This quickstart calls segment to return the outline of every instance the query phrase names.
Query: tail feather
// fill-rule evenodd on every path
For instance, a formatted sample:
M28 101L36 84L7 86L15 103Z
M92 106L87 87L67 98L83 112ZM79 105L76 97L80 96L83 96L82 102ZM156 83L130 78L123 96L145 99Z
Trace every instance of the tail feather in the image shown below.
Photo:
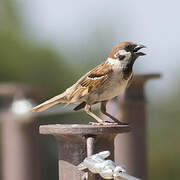
M62 94L56 96L52 98L37 106L31 109L30 112L40 112L45 110L59 103L66 103L67 101L65 94L66 93L62 93Z

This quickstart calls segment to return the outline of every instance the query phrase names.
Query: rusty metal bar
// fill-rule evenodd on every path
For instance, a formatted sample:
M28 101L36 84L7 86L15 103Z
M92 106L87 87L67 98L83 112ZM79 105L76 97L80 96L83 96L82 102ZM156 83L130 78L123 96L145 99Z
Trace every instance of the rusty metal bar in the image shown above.
M82 171L78 170L77 166L89 155L93 153L97 153L101 151L109 150L111 153L110 159L114 161L114 139L117 134L127 132L131 129L127 126L98 126L74 124L75 125L63 125L57 124L59 125L44 125L40 126L40 134L50 134L56 137L59 149L59 180L69 180L69 178L72 180L80 180L84 179L93 180L103 180L99 175L94 175L92 176Z

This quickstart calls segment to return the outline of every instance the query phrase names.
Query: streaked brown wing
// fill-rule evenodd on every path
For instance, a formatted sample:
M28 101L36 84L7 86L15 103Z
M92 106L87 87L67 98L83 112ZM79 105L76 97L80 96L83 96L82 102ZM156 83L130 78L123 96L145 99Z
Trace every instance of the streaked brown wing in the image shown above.
M103 62L103 63L96 67L92 70L90 71L85 75L78 81L77 80L76 90L72 93L71 97L74 98L78 97L81 98L87 95L97 89L104 84L104 83L108 78L111 74L113 72L111 67L107 62Z
M101 77L105 75L107 75L112 72L112 67L108 64L107 63L106 61L102 63L91 71L89 72L88 77L92 78Z

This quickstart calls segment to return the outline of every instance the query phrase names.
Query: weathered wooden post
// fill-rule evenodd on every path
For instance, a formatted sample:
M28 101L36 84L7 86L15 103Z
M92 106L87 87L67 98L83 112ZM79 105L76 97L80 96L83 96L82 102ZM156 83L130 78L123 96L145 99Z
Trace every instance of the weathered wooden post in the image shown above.
M26 86L18 84L6 83L0 83L0 112L1 130L2 152L2 180L40 180L39 166L38 149L37 147L39 143L37 142L38 138L37 128L33 121L33 117L27 114L26 111L28 111L30 103L25 97L31 97L33 93L32 89Z
M146 131L147 133L146 120L146 101L144 91L144 84L149 80L160 77L160 74L149 74L145 75L136 75L132 84L126 91L123 97L119 97L110 102L108 106L108 112L109 112L123 121L128 123L132 129L131 133L119 135L116 137L115 146L115 160L117 164L125 164L127 168L127 172L132 175L144 179L142 180L147 180L147 145L146 147L147 138Z
M117 134L127 132L131 129L127 126L119 126L121 125L113 126L101 126L83 125L79 124L67 125L62 125L59 124L55 125L44 125L40 126L40 134L47 134L54 135L57 141L59 150L58 161L59 159L59 180L102 180L102 178L98 175L94 175L89 172L88 177L85 172L79 171L76 166L82 162L87 156L106 150L109 150L111 153L110 159L114 160L114 139Z

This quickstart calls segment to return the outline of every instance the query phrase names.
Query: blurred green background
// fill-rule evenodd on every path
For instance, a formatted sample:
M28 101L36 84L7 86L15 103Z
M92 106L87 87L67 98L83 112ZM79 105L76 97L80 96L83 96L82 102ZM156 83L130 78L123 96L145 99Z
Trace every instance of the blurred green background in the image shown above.
M1 0L0 5L0 82L20 82L47 89L46 97L39 99L41 101L62 91L69 86L84 73L102 61L108 54L111 49L117 42L127 40L140 42L148 45L148 56L135 64L135 72L139 73L146 72L146 73L159 72L163 74L162 79L150 82L146 87L146 91L148 103L147 108L148 130L148 170L150 179L164 180L168 179L178 180L180 176L179 166L180 160L180 144L179 142L180 134L179 130L180 124L179 80L180 73L179 68L179 38L177 33L180 28L180 22L177 21L180 14L177 8L180 3L174 0L173 3L157 2L155 0L151 2L138 1L134 2L126 2L114 1L110 3L107 1L93 2L77 1L62 2L54 1L29 1L25 2L20 0ZM57 168L57 149L55 141L53 137L47 137L41 136L41 146L43 147L42 158L42 179L46 180L51 179L58 179ZM84 120L84 113L76 113L57 116L52 116L40 119L40 124L57 123L60 117L62 123L72 123Z

